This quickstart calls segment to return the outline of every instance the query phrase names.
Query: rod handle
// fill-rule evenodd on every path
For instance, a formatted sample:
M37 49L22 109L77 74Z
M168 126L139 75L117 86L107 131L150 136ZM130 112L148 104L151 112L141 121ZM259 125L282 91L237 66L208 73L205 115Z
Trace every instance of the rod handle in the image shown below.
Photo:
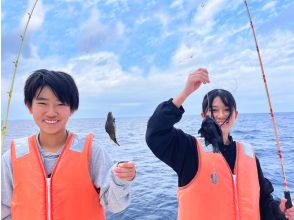
M292 207L292 202L291 198L290 193L289 191L284 191L284 195L287 200L286 203L286 209L288 209Z

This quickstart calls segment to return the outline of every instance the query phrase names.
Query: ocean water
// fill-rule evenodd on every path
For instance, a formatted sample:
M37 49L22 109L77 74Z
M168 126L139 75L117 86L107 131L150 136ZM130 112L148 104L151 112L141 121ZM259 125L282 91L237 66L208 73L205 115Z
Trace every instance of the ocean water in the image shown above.
M111 142L104 128L105 119L74 119L69 122L68 129L78 133L86 133L90 131L94 132L96 140L110 155L114 161L131 160L135 162L137 167L137 175L132 185L130 206L122 212L117 214L107 213L107 219L112 220L120 219L125 220L173 220L177 219L177 200L176 196L177 186L177 176L174 171L154 156L146 144L145 139L145 134L148 117L142 117L140 118L116 118L117 133L117 137L120 147ZM232 131L232 135L235 140L241 140L252 144L260 161L265 176L273 183L275 190L273 195L278 198L283 197L283 180L271 118L269 114L240 114ZM280 141L282 148L288 182L290 191L294 194L294 113L276 113L276 119ZM31 120L24 120L22 121L9 121L7 131L7 135L5 141L5 146L9 146L9 141L13 138L17 138L26 136L36 132L37 128ZM196 135L201 123L200 117L196 116L184 116L176 126L187 133Z

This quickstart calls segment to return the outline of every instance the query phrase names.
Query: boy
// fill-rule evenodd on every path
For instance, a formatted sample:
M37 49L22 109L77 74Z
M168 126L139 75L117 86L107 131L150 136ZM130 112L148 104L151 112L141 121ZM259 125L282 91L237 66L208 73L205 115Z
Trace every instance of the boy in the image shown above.
M25 103L33 117L36 124L39 128L39 134L12 141L10 149L2 156L2 197L1 201L2 213L2 219L28 219L32 220L49 219L80 219L105 219L104 209L114 212L120 212L129 205L129 189L136 172L134 162L128 162L112 165L111 160L103 149L95 144L91 133L84 138L66 130L68 118L78 109L79 101L79 93L73 78L66 73L42 69L36 71L28 77L24 89Z

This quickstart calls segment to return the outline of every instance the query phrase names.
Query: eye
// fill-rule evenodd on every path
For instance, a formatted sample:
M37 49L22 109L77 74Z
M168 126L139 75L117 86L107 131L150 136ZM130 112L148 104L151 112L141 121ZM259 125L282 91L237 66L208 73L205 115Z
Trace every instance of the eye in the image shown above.
M38 105L46 105L46 103L44 102L37 102Z
M56 105L61 106L68 106L68 104L66 103L59 103Z

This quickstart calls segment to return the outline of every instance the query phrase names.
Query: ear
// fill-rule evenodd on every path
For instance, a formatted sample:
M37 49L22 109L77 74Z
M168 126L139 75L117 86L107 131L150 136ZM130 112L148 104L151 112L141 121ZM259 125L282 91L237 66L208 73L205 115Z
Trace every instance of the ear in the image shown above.
M26 104L26 106L28 109L30 113L31 115L32 113L32 107L28 104Z
M238 113L238 111L235 111L235 119L237 119Z
M206 116L207 115L203 112L201 112L201 116L203 120Z

